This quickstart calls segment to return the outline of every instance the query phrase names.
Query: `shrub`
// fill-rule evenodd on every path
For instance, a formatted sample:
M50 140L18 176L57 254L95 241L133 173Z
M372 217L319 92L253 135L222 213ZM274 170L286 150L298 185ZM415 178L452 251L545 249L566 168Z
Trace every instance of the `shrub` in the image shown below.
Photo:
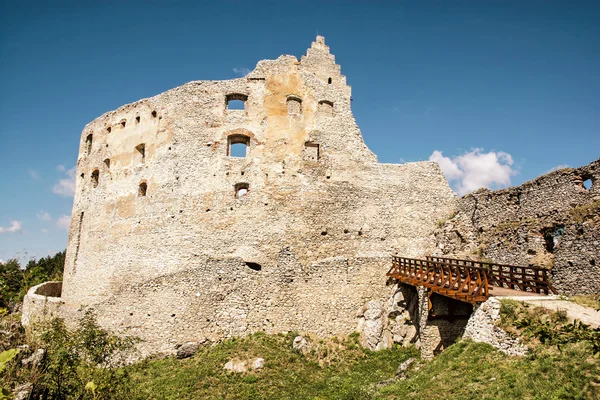
M34 394L49 399L121 399L131 397L131 387L128 371L122 367L138 339L128 337L122 338L103 329L96 323L96 316L93 310L87 310L79 322L78 328L70 332L62 319L56 318L49 322L38 338L40 346L46 350L46 355L41 365L30 370L27 379L34 384Z

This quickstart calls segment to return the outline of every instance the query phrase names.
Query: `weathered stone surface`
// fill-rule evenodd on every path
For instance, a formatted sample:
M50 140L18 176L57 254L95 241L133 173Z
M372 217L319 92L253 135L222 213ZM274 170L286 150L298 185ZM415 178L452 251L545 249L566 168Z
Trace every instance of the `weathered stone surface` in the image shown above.
M261 61L247 77L225 81L196 81L106 113L86 126L82 132L77 167L77 181L66 260L61 311L68 321L75 321L81 304L96 308L101 325L117 332L142 338L141 354L174 352L175 345L201 335L215 341L259 331L271 333L293 330L327 336L355 331L357 310L371 300L387 301L391 289L384 284L391 253L415 257L434 250L434 223L450 213L455 197L436 163L380 164L365 144L351 111L351 90L322 37L318 38L299 61L292 55ZM247 145L246 157L233 157L230 144ZM245 100L243 110L227 109L227 99ZM378 331L376 320L369 320L370 330ZM380 340L376 346L392 342Z
M14 395L13 400L25 400L29 398L32 390L33 388L33 384L31 383L26 383L16 387L14 390Z
M262 358L257 358L253 361L252 366L252 368L256 370L261 369L264 367L264 361L266 361Z
M482 342L490 344L499 350L511 356L517 356L526 354L527 348L522 344L518 338L513 338L499 327L501 302L496 297L492 297L485 302L479 305L474 312L469 320L464 333L463 338L467 338L477 342Z
M410 367L416 360L415 358L410 358L400 364L396 372L396 376L401 377L399 378L404 378L406 372Z
M308 341L302 336L296 336L293 341L292 345L293 349L303 352L308 348Z
M187 342L178 348L176 353L176 357L179 359L187 358L192 356L198 352L199 348L199 343L197 342Z
M21 361L22 365L25 366L31 365L31 367L36 367L40 365L43 360L46 353L45 349L40 348L35 351L31 356L22 360Z
M230 360L225 364L224 369L228 370L232 372L241 373L247 372L248 370L248 362L246 361L234 360Z
M600 169L600 159L580 168L565 168L544 175L516 187L494 191L481 189L458 199L455 215L436 231L437 247L435 254L474 259L484 259L506 264L543 266L551 268L553 285L559 292L568 294L585 293L600 293ZM587 190L583 184L584 180L593 186Z

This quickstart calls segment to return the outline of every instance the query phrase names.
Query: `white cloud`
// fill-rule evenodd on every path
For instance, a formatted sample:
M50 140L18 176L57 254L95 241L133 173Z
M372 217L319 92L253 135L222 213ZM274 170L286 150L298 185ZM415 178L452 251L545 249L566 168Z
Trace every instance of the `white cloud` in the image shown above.
M57 226L62 229L68 230L70 226L71 218L71 216L69 215L61 215L58 219L56 223Z
M67 177L59 180L53 187L52 191L56 194L66 197L73 197L75 190L75 184L76 166L66 171L64 171Z
M49 213L43 210L40 210L37 214L37 218L44 221L50 221L51 219L51 217Z
M59 164L56 168L57 171L64 172L66 170L65 166L61 164L60 166Z
M243 77L249 74L251 71L250 69L243 67L241 68L233 68L233 72L237 75L241 77Z
M10 222L10 226L8 227L4 227L0 226L0 233L17 233L22 231L22 223L21 221L17 221L11 220Z
M28 173L32 179L37 180L40 178L39 175L39 173L34 169L30 169L29 168Z
M461 196L482 187L491 189L495 189L509 186L511 182L511 177L518 172L512 168L513 162L512 156L505 152L496 152L492 151L487 153L483 152L483 149L476 148L471 151L459 156L452 157L452 158L444 156L441 151L435 150L429 158L430 161L438 162L446 178L455 191Z

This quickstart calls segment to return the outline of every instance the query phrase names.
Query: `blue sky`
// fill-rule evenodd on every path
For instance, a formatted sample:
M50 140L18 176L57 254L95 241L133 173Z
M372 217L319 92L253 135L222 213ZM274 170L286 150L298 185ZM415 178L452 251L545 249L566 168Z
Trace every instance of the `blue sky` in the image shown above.
M0 175L0 258L41 256L65 249L71 205L69 170L75 166L80 133L85 124L107 111L194 80L231 79L254 67L260 59L273 59L284 53L302 56L317 33L324 35L353 90L353 111L368 146L379 156L380 162L398 162L434 159L441 163L454 188L461 194L481 185L494 188L519 184L559 166L580 166L600 157L600 1L396 1L392 2L312 1L237 2L229 1L118 1L37 2L4 0L0 4L0 149L3 165Z

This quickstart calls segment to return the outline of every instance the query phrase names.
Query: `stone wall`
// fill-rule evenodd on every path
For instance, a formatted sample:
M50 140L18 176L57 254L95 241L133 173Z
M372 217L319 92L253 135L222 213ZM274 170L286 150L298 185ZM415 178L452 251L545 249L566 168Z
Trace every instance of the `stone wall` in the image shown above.
M359 325L357 329L360 333L361 344L372 351L391 347L392 343L398 343L404 346L413 344L420 349L422 357L431 358L452 344L463 335L467 322L473 311L473 307L469 304L445 297L434 293L429 296L427 289L400 283L393 285L390 297L386 301L372 300L363 307L359 313Z
M598 184L600 176L600 159L586 166L561 169L541 176L520 186L496 191L480 189L459 199L455 211L448 220L438 222L444 226L436 230L437 249L433 254L462 258L477 259L516 265L533 265L551 268L553 284L558 291L569 294L582 293L600 293L600 188Z
M21 316L21 321L24 327L61 315L63 301L61 298L62 282L54 281L49 281L35 286L29 289L23 301L23 306Z
M299 61L292 55L261 61L247 77L225 81L196 81L105 114L87 125L82 131L75 194L65 268L63 294L65 315L72 319L82 305L96 308L102 324L125 334L134 334L146 340L148 351L174 352L174 345L202 337L217 339L262 330L272 332L288 330L311 331L324 335L353 332L358 322L357 313L369 300L385 301L391 293L384 283L391 253L417 257L434 250L433 232L436 221L450 214L455 198L436 163L381 164L366 146L351 111L351 90L322 37L318 38ZM233 157L233 145L246 145L245 156ZM243 109L229 109L231 100L244 101Z

